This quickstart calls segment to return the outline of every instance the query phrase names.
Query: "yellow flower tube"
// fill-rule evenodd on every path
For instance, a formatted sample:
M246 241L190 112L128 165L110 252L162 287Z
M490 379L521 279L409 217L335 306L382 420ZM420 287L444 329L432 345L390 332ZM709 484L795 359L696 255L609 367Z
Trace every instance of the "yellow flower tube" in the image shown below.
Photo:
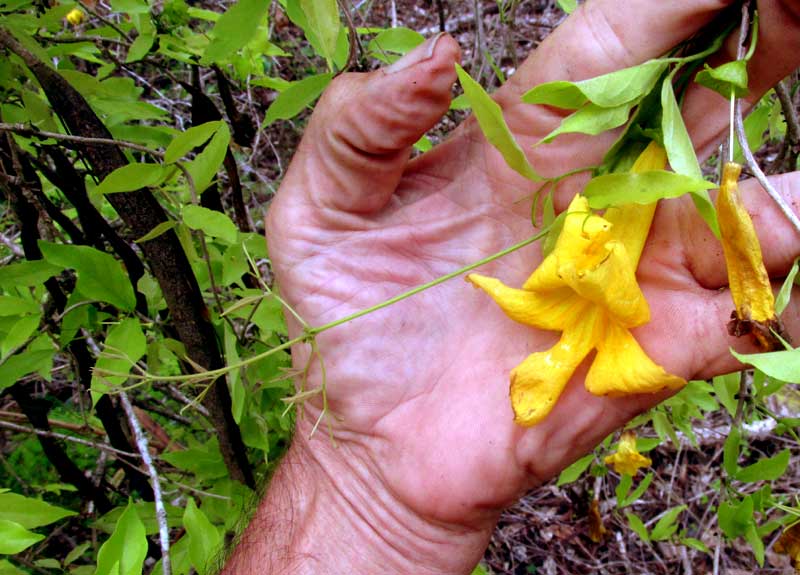
M466 279L489 294L511 319L540 329L561 331L560 341L548 350L531 354L510 373L510 394L516 422L525 426L536 425L548 415L577 367L594 350L598 351L586 379L586 389L597 395L616 395L653 392L683 387L685 380L667 373L644 353L628 329L650 321L649 308L636 280L635 271L655 212L655 204L642 206L632 204L607 210L606 217L593 214L585 197L578 195L571 202L555 247L520 289L511 288L494 278L472 274ZM639 157L631 170L639 172L663 168L667 159L663 148L652 142Z
M729 162L724 165L721 183L716 205L723 249L728 273L729 286L735 307L728 329L731 335L741 336L752 333L761 350L768 351L782 348L781 341L771 332L784 333L775 311L775 302L769 277L764 265L759 241L751 217L744 207L738 188L738 180L742 168L738 163Z

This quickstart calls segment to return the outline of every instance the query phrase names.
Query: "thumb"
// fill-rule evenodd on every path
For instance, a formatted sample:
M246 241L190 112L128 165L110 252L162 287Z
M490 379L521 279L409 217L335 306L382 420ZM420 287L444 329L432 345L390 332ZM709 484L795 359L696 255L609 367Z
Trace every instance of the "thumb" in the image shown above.
M451 88L456 76L454 64L460 57L460 48L451 37L440 34L428 40L390 66L367 74L353 73L342 74L333 80L316 107L287 177L286 187L293 189L290 193L306 194L314 205L328 207L349 212L366 213L378 210L386 204L395 190L409 157L413 144L442 117L449 107Z

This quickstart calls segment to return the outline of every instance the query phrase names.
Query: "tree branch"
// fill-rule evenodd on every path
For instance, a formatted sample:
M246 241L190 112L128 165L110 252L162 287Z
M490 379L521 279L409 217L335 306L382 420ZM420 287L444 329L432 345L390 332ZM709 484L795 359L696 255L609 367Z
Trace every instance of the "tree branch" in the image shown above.
M126 392L120 392L119 397L135 439L136 446L149 476L153 492L156 517L159 529L159 541L162 555L161 559L163 575L170 575L171 571L170 560L169 527L168 527L166 510L164 506L159 476L149 452L148 443Z

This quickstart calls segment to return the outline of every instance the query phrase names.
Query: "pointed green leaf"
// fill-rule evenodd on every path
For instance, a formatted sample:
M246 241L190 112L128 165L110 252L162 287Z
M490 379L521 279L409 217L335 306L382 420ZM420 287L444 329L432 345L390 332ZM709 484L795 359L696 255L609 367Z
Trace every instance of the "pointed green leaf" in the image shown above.
M800 268L800 258L795 260L795 261L789 273L785 279L775 301L775 310L777 315L781 315L786 308L790 300L796 277Z
M676 173L702 180L702 173L692 143L682 117L674 92L670 76L664 80L661 91L663 143L667 153L670 165ZM715 209L707 192L704 190L693 193L692 198L698 211L715 235L719 238L719 230Z
M333 62L337 46L341 25L338 8L336 0L300 0L300 6L305 14L307 25L319 42L320 55L328 61L329 65Z
M224 122L215 133L206 147L197 156L194 160L186 164L187 171L191 174L196 194L199 195L206 190L214 179L223 162L227 152L230 140L230 130Z
M800 348L792 350L771 352L756 354L740 354L732 350L731 353L742 363L751 365L764 373L768 376L775 379L786 382L796 382L800 381Z
M635 102L629 102L616 107L609 108L601 107L591 103L582 107L572 114L562 120L559 126L543 138L540 143L548 143L560 134L571 133L582 133L592 135L596 135L618 127L627 122L632 108Z
M558 5L565 13L570 14L577 8L577 0L556 0Z
M734 476L735 479L744 482L767 481L773 481L781 477L785 471L790 461L790 451L786 449L774 456L769 458L762 459L751 465L740 469Z
M735 60L737 61L728 62L712 69L708 64L704 65L705 69L698 73L695 78L696 82L706 87L715 91L726 98L730 98L732 90L737 98L745 97L748 93L748 83L747 62L744 60Z
M631 203L648 204L661 199L678 197L684 194L714 188L715 185L704 180L661 170L655 170L639 173L628 172L608 174L596 177L589 181L584 191L584 195L589 199L590 206L595 209L599 209Z
M142 163L133 163L121 167L115 170L105 178L100 183L94 190L93 194L105 194L134 191L142 188L160 185L170 173L162 164Z
M24 261L10 264L0 267L0 288L7 289L15 287L31 287L42 283L51 277L60 273L63 267L54 265L44 260L35 260L31 261Z
M189 537L189 554L192 564L200 575L207 575L213 571L209 561L219 550L221 539L217 528L211 523L203 512L195 504L193 499L189 497L184 514L183 523Z
M0 554L15 554L20 552L37 542L42 540L46 536L29 531L19 524L5 519L0 519Z
M292 84L281 92L268 108L262 125L265 127L280 119L287 120L293 118L316 100L322 93L332 79L332 74L327 74L312 75Z
M650 532L650 538L654 541L659 541L667 539L673 535L677 530L678 526L676 522L678 517L687 507L686 505L682 505L669 509L659 520Z
M38 244L45 259L51 264L75 270L78 278L75 289L88 298L109 303L123 310L132 311L136 302L134 292L128 276L121 264L111 255L87 246L68 245L39 241Z
M377 58L385 62L391 60L387 57L387 53L406 54L425 41L424 36L418 32L404 27L398 27L384 30L377 34L368 44L368 52Z
M27 529L31 529L47 525L69 516L75 516L76 512L49 504L41 500L23 496L12 492L0 493L0 519L17 523Z
M192 127L176 136L170 143L165 151L164 158L164 163L172 163L180 159L193 149L202 145L220 128L223 123L220 119L220 121L213 121Z
M127 508L120 518L112 535L101 547L98 553L96 575L141 575L144 560L147 553L147 541L144 527L137 514L133 504L129 503Z
M139 34L129 48L125 61L127 63L136 62L144 58L148 54L154 43L156 37L155 30L144 32Z
M128 374L136 362L144 356L146 349L146 339L143 333L138 318L126 318L110 329L105 340L103 352L97 360L91 383L93 402L101 395L109 391L109 386L120 385L126 380L125 376L109 376L98 373L104 370Z
M32 349L30 345L26 350L11 356L4 360L0 365L0 390L4 389L11 386L24 376L33 373L40 373L43 371L48 371L52 365L52 361L55 350L51 349Z
M723 467L729 476L734 476L739 469L738 462L741 440L741 428L732 426L728 435L725 440L723 447Z
M531 104L543 104L561 108L572 109L579 108L588 101L605 108L613 108L639 99L650 92L667 66L667 62L660 60L651 60L642 64L578 82L556 81L536 86L522 96L522 101Z
M456 64L457 74L465 94L470 103L474 114L487 141L495 147L502 155L508 165L518 173L532 181L537 181L541 179L529 162L524 152L516 141L505 120L501 108L484 90L479 84L472 79L460 65Z
M270 4L269 0L240 0L232 6L219 18L210 34L212 38L201 58L200 65L206 65L222 61L249 43L254 36L267 14Z
M731 417L734 417L736 411L737 403L736 395L739 385L740 374L738 372L721 376L713 377L712 384L716 396L718 400L725 408Z
M133 241L137 244L146 242L151 240L165 233L176 226L178 223L172 220L168 220L162 222L157 225L150 231L143 236Z
M589 468L594 458L594 454L589 454L579 459L562 471L558 478L557 485L560 486L574 481L583 474L584 471Z
M626 511L625 514L628 520L629 527L641 538L644 542L649 543L650 539L647 528L639 517L630 511Z
M226 214L200 206L190 204L184 207L182 214L184 223L191 229L200 230L209 235L218 238L225 243L232 244L236 242L238 235L238 228Z

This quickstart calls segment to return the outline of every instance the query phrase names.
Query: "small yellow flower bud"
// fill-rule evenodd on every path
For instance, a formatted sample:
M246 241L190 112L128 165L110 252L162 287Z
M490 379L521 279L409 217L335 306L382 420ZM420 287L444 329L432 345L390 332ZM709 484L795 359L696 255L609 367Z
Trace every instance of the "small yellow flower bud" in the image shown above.
M86 16L84 12L79 8L74 8L66 15L66 19L71 25L76 26L80 24L84 21Z

